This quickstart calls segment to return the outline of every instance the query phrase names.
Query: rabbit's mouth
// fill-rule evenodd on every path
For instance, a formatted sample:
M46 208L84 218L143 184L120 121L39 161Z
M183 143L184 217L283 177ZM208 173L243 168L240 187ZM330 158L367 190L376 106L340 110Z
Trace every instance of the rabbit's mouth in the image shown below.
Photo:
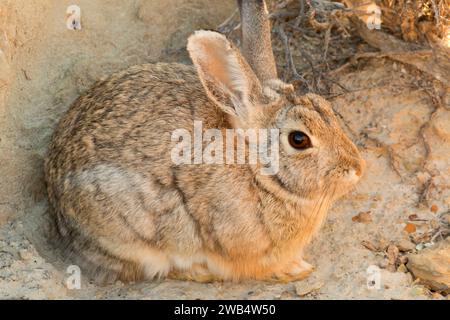
M355 189L359 182L361 178L362 174L353 169L351 169L338 181L336 181L334 190L334 194L332 196L334 200L336 200L349 193Z

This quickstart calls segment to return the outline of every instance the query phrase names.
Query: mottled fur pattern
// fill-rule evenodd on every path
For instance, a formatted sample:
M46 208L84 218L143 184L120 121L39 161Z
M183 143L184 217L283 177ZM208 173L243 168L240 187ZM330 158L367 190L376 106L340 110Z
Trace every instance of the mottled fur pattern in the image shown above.
M302 250L319 228L332 201L350 190L361 176L364 164L356 148L342 131L328 102L316 95L296 96L291 87L278 81L263 83L243 57L223 36L213 32L201 31L190 37L188 48L195 66L162 63L137 66L113 75L97 84L74 103L56 129L45 164L45 169L50 203L53 207L62 245L68 254L96 279L107 281L118 279L133 281L165 276L200 281L253 279L286 281L304 278L312 269L302 258ZM280 170L276 175L266 176L259 174L258 165L175 165L171 159L171 135L174 130L182 128L192 133L194 120L202 121L204 130L211 128L280 128ZM311 137L314 147L300 152L290 147L286 139L291 130L301 130Z

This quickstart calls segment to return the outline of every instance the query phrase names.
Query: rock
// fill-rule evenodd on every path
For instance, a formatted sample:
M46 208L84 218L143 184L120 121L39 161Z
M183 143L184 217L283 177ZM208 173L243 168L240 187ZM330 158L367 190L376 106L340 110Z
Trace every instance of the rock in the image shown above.
M422 250L420 253L408 255L408 262L407 266L416 278L420 278L421 282L429 286L436 291L443 291L449 293L450 291L450 238L447 239L437 244L436 246Z
M442 219L446 225L447 224L450 225L450 214L446 214L444 215L443 215Z
M425 247L423 243L420 243L416 245L415 249L418 251L420 251L424 249L424 247Z
M427 296L429 294L429 290L426 288L422 286L414 286L411 291L412 296L417 297Z
M406 273L408 272L408 270L404 264L402 264L397 268L397 272Z
M21 259L26 261L31 259L32 257L32 256L31 252L25 249L21 249L19 252L19 257L20 255Z
M442 295L436 292L432 293L432 299L437 300L443 300L444 298Z
M450 122L450 112L446 112L445 108L443 111L439 110L439 112L436 112L436 116L433 118L432 127L433 128L435 133L443 140L447 142L450 142L450 126L448 125Z
M378 265L381 269L385 269L388 268L389 264L389 260L386 258L384 258L380 260L378 264Z
M396 245L399 250L399 251L404 252L413 251L415 248L415 244L410 241L405 239L400 239L396 244Z
M406 265L408 261L408 257L405 255L403 255L399 257L398 260L399 263L402 264Z
M303 281L302 281L295 284L295 290L297 294L298 295L302 297L319 290L324 284L323 282L316 279L309 278Z

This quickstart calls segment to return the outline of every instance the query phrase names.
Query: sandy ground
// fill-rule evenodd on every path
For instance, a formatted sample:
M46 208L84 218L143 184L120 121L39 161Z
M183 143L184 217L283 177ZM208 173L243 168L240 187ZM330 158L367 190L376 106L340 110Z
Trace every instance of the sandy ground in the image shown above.
M310 279L298 283L278 284L256 282L203 284L174 281L159 281L136 284L117 283L107 287L98 287L83 279L80 290L69 290L65 284L69 275L45 241L47 204L42 179L42 161L54 125L73 100L97 79L131 65L164 60L188 62L184 46L187 35L197 28L214 28L234 11L234 1L179 0L164 4L156 0L138 1L76 1L83 11L83 31L70 31L65 28L65 9L73 1L47 0L0 0L0 184L0 298L43 299L101 298L174 299L240 298L245 299L423 299L440 298L415 281L408 271L391 264L385 246L419 238L436 227L433 223L415 223L416 231L409 234L405 229L411 214L432 221L450 210L450 122L449 91L438 91L437 86L409 67L387 60L365 60L357 66L337 75L335 79L350 91L336 94L331 100L345 130L362 151L368 164L366 173L357 189L340 201L333 207L321 232L308 249L307 260L318 268ZM380 288L368 289L369 266L379 266ZM351 219L362 212L369 212L370 221L360 222ZM367 244L381 244L382 250L369 250Z

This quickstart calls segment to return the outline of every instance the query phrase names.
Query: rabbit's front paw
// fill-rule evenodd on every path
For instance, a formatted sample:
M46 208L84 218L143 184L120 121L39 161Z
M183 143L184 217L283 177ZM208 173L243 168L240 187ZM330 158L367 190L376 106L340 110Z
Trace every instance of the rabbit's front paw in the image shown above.
M298 281L302 280L306 278L314 271L314 267L308 263L301 259L293 261L289 264L281 271L277 273L272 276L272 281L287 283L288 282Z

